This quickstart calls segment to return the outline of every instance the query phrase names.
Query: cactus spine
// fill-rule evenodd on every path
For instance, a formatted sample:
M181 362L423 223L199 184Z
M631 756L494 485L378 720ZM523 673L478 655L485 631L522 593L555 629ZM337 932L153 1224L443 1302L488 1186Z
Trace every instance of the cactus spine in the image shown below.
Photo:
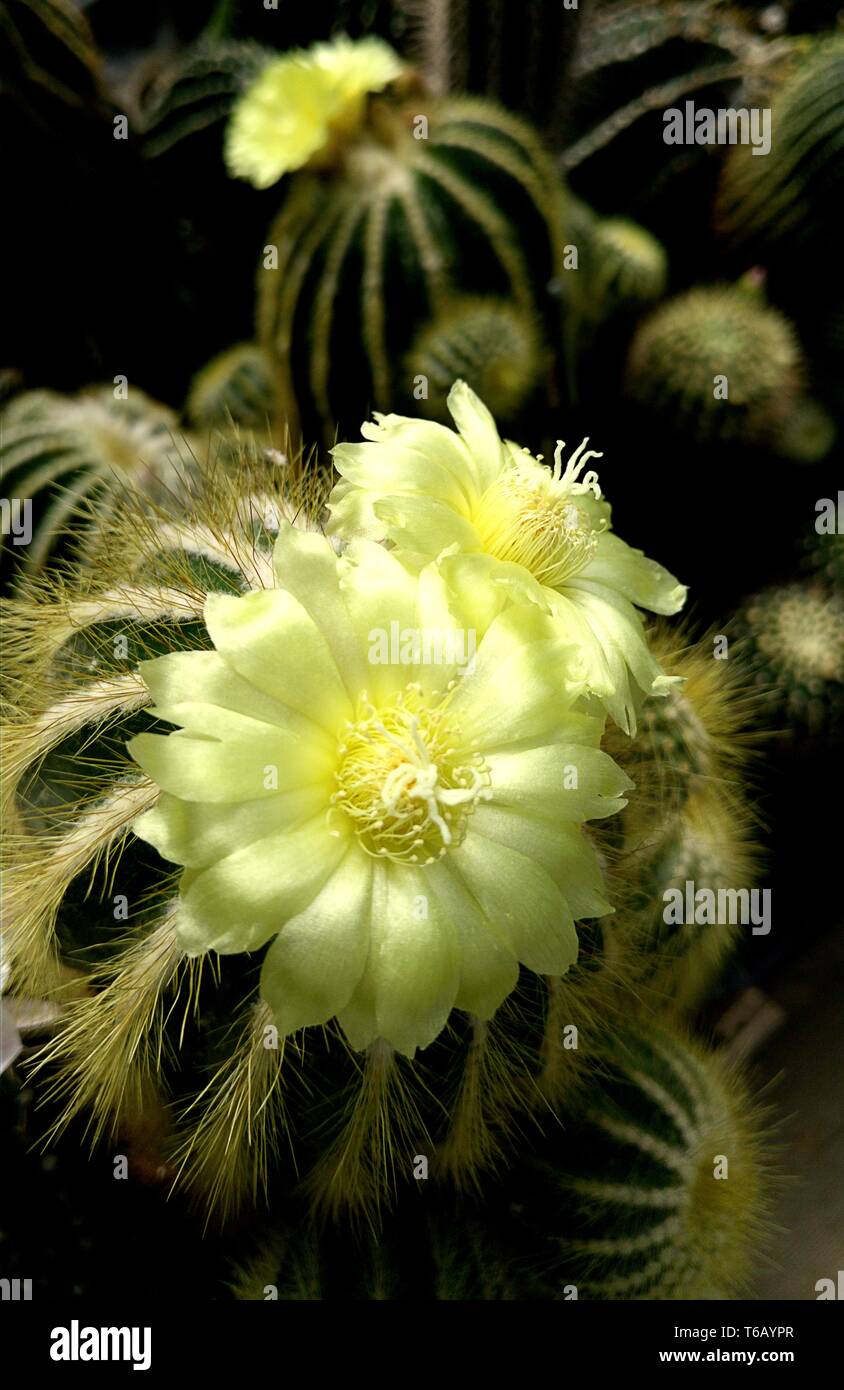
M675 1031L637 1024L621 1033L610 1050L594 1057L595 1077L574 1122L562 1129L552 1121L500 1184L485 1191L485 1205L463 1204L459 1212L435 1194L408 1193L377 1238L347 1229L324 1231L292 1217L237 1268L231 1287L239 1299L373 1300L656 1299L728 1298L744 1291L765 1226L769 1183L769 1158L741 1075L720 1057Z

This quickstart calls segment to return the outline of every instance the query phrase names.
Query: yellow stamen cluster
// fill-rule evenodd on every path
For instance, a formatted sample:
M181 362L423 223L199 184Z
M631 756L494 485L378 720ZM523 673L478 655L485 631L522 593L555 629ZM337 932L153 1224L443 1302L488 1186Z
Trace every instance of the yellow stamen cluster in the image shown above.
M457 728L447 720L447 708L453 681L446 692L426 695L420 684L410 683L387 708L377 709L362 695L358 720L349 723L338 749L337 789L331 803L349 816L366 853L409 864L430 864L461 843L466 831L467 820L479 800L489 799L489 774L480 756L461 750Z
M474 521L486 552L501 560L518 564L528 569L540 583L549 587L558 587L585 568L594 553L599 536L606 526L605 520L595 525L584 508L578 505L576 497L590 491L600 498L596 473L588 472L581 482L577 479L587 460L601 455L590 450L578 459L589 440L584 440L562 473L561 455L564 442L558 442L553 473L528 454L485 493Z

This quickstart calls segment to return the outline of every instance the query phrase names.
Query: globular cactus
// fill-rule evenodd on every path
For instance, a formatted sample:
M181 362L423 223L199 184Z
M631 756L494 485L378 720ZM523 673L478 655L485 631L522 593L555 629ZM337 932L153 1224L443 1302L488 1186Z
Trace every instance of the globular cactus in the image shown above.
M551 1120L544 1134L531 1135L503 1182L487 1187L484 1204L448 1204L424 1189L408 1194L376 1239L348 1231L323 1231L292 1216L238 1265L231 1283L236 1298L250 1300L675 1300L732 1298L745 1292L764 1236L772 1179L763 1123L735 1066L674 1030L638 1023L624 1029L608 1050L593 1058L596 1076L575 1117L563 1129Z
M772 442L779 455L802 464L816 463L827 457L836 441L838 431L834 418L820 401L808 396L803 396L796 400Z
M742 658L758 686L761 707L771 720L784 714L796 732L828 736L839 730L844 706L844 600L840 592L826 589L822 584L809 582L777 586L759 592L744 603L738 615L738 631L742 645Z
M510 423L527 404L547 373L548 360L541 344L541 333L533 317L508 301L489 297L457 297L447 303L442 314L423 327L406 356L405 376L418 400L412 408L447 425L450 421L446 400L455 379L463 379L485 400L499 421Z
M492 103L475 97L433 98L387 46L374 38L356 44L342 38L282 57L249 44L205 45L181 65L146 117L147 147L154 153L216 127L228 114L225 148L228 171L264 190L288 175L280 210L268 233L258 272L257 337L277 359L282 410L292 435L333 444L338 426L351 431L372 408L388 410L412 391L412 383L401 379L406 355L423 324L441 314L454 294L505 297L524 316L551 321L545 292L558 267L561 186L551 158L530 125ZM388 305L401 300L402 314L391 313Z
M686 909L686 884L717 895L720 890L751 890L759 872L751 791L751 766L764 735L760 730L761 701L749 673L725 634L712 633L696 641L662 623L651 632L652 647L664 669L682 680L664 698L647 700L640 714L638 737L626 746L616 730L609 733L605 744L636 784L636 793L614 823L607 825L605 843L619 915L612 928L632 946L630 962L653 1007L678 1013L695 1006L708 989L739 939L738 910L699 922ZM668 895L679 890L684 900L682 920L667 910Z
M813 530L804 546L807 567L834 590L840 593L844 590L844 532L834 531L822 533Z
M624 914L616 929L623 930L636 949L632 954L643 990L646 985L653 1007L676 1015L696 1008L712 986L743 934L750 931L750 892L757 886L759 853L753 838L755 826L751 807L730 787L713 784L691 795L674 822L665 824L660 834L622 864L628 879ZM765 930L764 921L753 919L761 932Z
M333 442L337 422L350 431L371 408L387 410L412 390L412 382L400 379L407 354L420 327L443 312L454 294L505 297L522 317L541 319L547 311L546 288L557 272L560 185L550 160L530 126L481 98L436 99L417 93L373 98L368 122L359 136L345 147L329 174L302 170L292 176L285 203L267 235L268 248L277 248L277 261L266 254L258 273L258 323L260 339L279 359L284 408L292 429ZM390 312L390 304L401 302L401 314ZM351 342L362 343L363 351L349 351Z
M649 632L650 645L665 671L680 680L663 697L647 699L641 709L637 739L626 742L616 730L609 730L604 744L637 784L637 795L624 810L625 841L629 849L652 837L666 825L671 827L691 796L711 788L727 794L741 794L745 784L748 763L758 742L759 698L742 663L733 659L731 637L714 631L696 639L686 628L657 622Z
M662 304L639 326L630 347L626 371L626 393L629 399L676 432L686 434L699 442L728 441L763 445L777 434L798 395L803 371L800 345L791 324L782 314L759 301L751 290L739 285L695 288Z
M589 249L589 292L604 317L618 310L630 312L640 311L664 295L668 274L667 253L659 241L643 227L629 219L620 216L597 219Z
M0 485L6 496L29 500L35 509L35 537L25 551L24 566L35 571L48 559L74 517L78 522L88 503L96 503L97 515L106 522L125 486L134 486L153 499L167 496L190 461L191 442L178 436L178 420L174 411L134 387L102 386L88 388L72 398L47 390L27 392L13 399L0 416Z
M716 1053L675 1032L641 1022L619 1034L601 1060L603 1074L576 1127L549 1127L540 1154L529 1156L507 1185L520 1206L521 1246L525 1259L533 1254L539 1270L533 1286L539 1295L595 1300L677 1300L733 1298L747 1290L764 1233L772 1183L761 1121L739 1072ZM544 1262L533 1252L547 1250Z
M829 228L839 222L844 179L844 121L839 99L844 79L844 41L839 35L808 41L793 49L779 66L769 98L774 136L769 153L760 159L748 145L736 145L729 152L723 172L716 214L721 228L733 243L767 257L778 250L795 257L807 255L831 265Z
M258 344L246 342L227 349L202 368L193 379L186 402L185 411L191 426L198 430L227 430L232 424L258 431L265 429L276 421L279 411L273 360Z
M322 1210L372 1211L411 1176L415 1155L428 1156L432 1174L469 1188L501 1159L517 1114L557 1105L577 1091L585 1058L623 1007L628 970L624 946L598 923L581 926L579 958L566 974L553 980L524 969L516 989L487 1023L454 1009L445 1030L412 1061L381 1041L355 1053L335 1022L274 1041L273 1014L259 992L262 951L191 956L177 945L178 875L131 827L158 799L159 789L127 754L127 740L158 726L137 663L166 653L210 650L203 614L208 594L237 594L273 587L272 546L284 518L312 528L321 514L314 473L276 467L245 451L236 470L202 464L187 504L173 512L128 496L102 535L98 568L32 582L6 609L7 716L2 756L7 946L16 990L65 1004L61 1025L43 1057L66 1121L84 1114L96 1139L120 1133L144 1112L164 1105L172 1123L162 1142L162 1164L217 1220L302 1177L310 1200ZM586 892L579 914L588 917L596 896ZM66 968L75 970L73 991L68 993ZM618 808L613 795L602 814Z

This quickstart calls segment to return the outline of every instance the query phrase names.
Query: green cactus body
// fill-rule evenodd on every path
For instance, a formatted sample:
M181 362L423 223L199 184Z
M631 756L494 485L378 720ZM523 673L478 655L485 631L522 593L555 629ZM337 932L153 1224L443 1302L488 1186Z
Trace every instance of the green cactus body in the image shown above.
M605 744L637 786L616 826L608 826L606 850L618 911L612 930L634 944L630 963L655 1008L679 1012L695 1007L738 940L737 921L700 921L666 921L666 890L685 892L686 882L714 893L752 888L757 876L753 807L749 795L749 768L763 735L759 729L761 700L743 662L731 652L727 637L713 633L693 643L666 624L656 624L650 641L663 669L682 680L663 697L647 700L640 714L638 737L630 743L611 731Z
M516 991L487 1024L455 1010L444 1033L412 1062L380 1043L353 1054L336 1024L310 1028L280 1044L257 988L263 952L194 958L181 954L175 932L178 873L132 832L132 823L159 795L126 752L127 739L154 725L137 662L166 652L210 648L202 607L209 591L237 593L274 584L270 550L282 517L312 526L320 501L290 492L293 469L269 468L258 450L235 470L203 464L203 485L184 514L127 499L101 538L98 569L31 582L6 608L7 716L2 747L7 944L14 989L65 1003L63 1021L43 1056L68 1117L85 1112L95 1137L114 1136L157 1096L172 1120L162 1161L206 1209L222 1220L264 1192L303 1179L309 1202L323 1210L374 1210L411 1177L414 1155L428 1155L435 1176L469 1188L500 1161L517 1113L557 1105L576 1092L586 1056L620 1007L628 972L621 946L598 928L582 926L580 958L564 978L550 982L525 970Z
M738 615L743 645L743 657L758 686L763 709L767 708L773 716L784 713L796 729L829 735L839 729L844 708L844 601L839 593L815 583L797 584L766 589L748 600Z
M372 99L369 121L361 136L344 150L338 169L327 176L304 170L292 176L287 198L267 238L268 247L278 247L277 263L266 255L258 276L258 337L280 360L284 406L292 429L333 442L336 422L352 430L371 408L388 409L414 385L398 378L418 328L444 311L452 294L505 296L522 315L532 316L544 307L544 292L556 269L559 186L551 162L530 127L489 103L470 98L435 101L413 94L403 99ZM362 341L363 351L349 349Z
M522 1205L521 1220L533 1237L523 1245L525 1256L543 1243L550 1253L536 1289L548 1296L603 1300L731 1298L746 1288L765 1220L769 1185L758 1122L741 1078L719 1056L671 1032L644 1023L619 1036L603 1061L604 1073L576 1129L550 1130L544 1150L513 1175L510 1186Z
M808 567L836 591L840 594L844 589L844 532L833 532L822 534L813 531L805 547Z
M190 457L190 442L176 439L177 417L171 409L132 387L123 398L116 387L104 385L87 389L72 398L49 391L32 391L14 398L0 416L0 484L5 495L33 500L36 510L34 539L25 552L25 567L36 570L47 560L70 521L94 501L102 520L106 523L125 485L135 486L151 498L167 496Z
M376 1237L341 1229L319 1230L304 1220L289 1220L237 1267L231 1286L237 1298L251 1300L606 1300L728 1298L744 1291L764 1231L770 1177L760 1123L739 1074L716 1054L666 1028L640 1024L624 1030L610 1051L593 1057L597 1075L575 1120L563 1129L551 1121L544 1135L533 1134L502 1182L487 1189L483 1207L469 1201L457 1205L428 1190L420 1173L419 1191L408 1193Z
M268 60L274 56L272 50L250 41L218 41L209 39L200 42L161 75L148 94L141 122L146 153L153 157L162 154L186 138L214 128L228 115L235 101L254 79Z
M490 298L457 298L448 304L442 315L423 327L406 357L406 380L417 385L422 404L414 407L445 424L451 423L445 400L455 380L462 379L486 402L498 421L511 422L530 399L543 378L547 363L534 319L507 301Z
M749 289L722 286L693 289L659 306L639 327L630 348L626 374L626 393L633 402L662 419L672 430L683 432L701 442L733 441L760 445L777 436L799 392L802 373L802 353L791 324L779 312L760 303Z
M842 163L844 156L844 119L840 100L844 77L844 40L839 36L822 38L790 53L774 91L771 116L774 139L766 158L754 158L751 147L738 145L730 151L723 173L718 205L718 222L733 242L752 247L796 248L828 262L834 238L830 238L830 227L839 224L843 188Z
M398 10L409 18L406 47L410 58L436 91L467 91L491 98L520 113L555 137L559 135L569 91L565 76L575 53L578 34L589 0L569 6L561 0L532 0L528 6L509 0L411 0L398 0Z
M233 423L248 429L261 430L274 422L278 414L278 405L274 365L270 357L256 343L243 343L226 350L201 369L192 382L186 404L186 415L195 428L225 430Z

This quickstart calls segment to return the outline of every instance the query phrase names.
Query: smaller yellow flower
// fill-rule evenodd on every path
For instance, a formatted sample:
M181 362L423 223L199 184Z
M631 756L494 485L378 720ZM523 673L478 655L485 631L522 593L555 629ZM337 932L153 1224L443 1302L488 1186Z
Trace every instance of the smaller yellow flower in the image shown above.
M387 44L374 37L355 42L343 35L329 43L319 43L306 51L298 50L269 63L233 109L226 136L224 157L230 174L263 189L272 186L286 173L309 164L313 166L325 161L338 138L342 139L354 134L362 122L367 94L381 90L403 72L401 60Z
M340 480L331 493L329 533L345 539L361 536L390 543L401 561L415 570L436 559L450 587L472 597L475 622L507 600L536 605L551 615L562 640L579 648L587 669L587 689L625 732L634 734L641 695L664 695L675 681L662 671L649 649L638 608L671 616L683 606L687 590L668 571L622 540L611 531L611 511L588 461L602 456L583 441L565 465L559 440L552 469L513 442L500 439L493 416L465 382L457 380L446 401L457 431L429 421L376 413L376 423L362 425L363 443L337 445L332 452Z

